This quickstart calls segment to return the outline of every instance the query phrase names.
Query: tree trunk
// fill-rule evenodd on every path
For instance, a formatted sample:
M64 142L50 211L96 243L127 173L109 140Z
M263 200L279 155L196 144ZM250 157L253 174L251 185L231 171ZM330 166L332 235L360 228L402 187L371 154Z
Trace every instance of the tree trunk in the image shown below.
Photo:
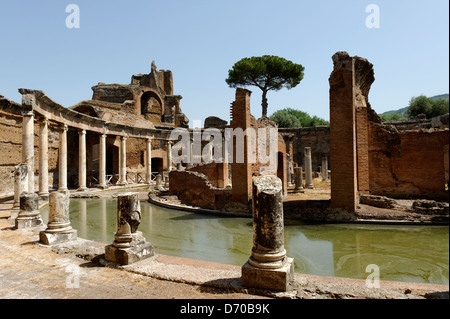
M267 90L263 90L262 97L262 116L267 116L267 112L268 106L266 95L267 95Z

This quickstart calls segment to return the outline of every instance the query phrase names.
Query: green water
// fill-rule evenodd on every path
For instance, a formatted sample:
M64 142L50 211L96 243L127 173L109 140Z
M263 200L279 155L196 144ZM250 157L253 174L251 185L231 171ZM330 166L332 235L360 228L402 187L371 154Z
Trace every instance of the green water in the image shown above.
M410 226L339 224L306 224L299 221L285 220L285 247L289 256L294 258L296 272L317 275L366 279L369 274L365 269L370 263L379 266L381 280L443 284L449 284L449 228L445 226ZM153 243L156 253L237 265L243 265L249 257L252 246L252 222L250 218L229 218L191 213L166 209L142 202L141 207L142 219L139 229L149 242ZM116 199L71 199L70 212L72 227L78 230L78 237L84 238L108 244L112 243L116 229ZM43 208L42 214L45 223L47 219L48 208Z

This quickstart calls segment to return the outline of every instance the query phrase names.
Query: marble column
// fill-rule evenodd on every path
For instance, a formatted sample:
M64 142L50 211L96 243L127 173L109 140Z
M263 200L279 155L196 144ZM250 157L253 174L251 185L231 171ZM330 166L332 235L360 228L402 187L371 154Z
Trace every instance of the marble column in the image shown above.
M79 158L78 165L79 163L78 182L78 191L83 191L87 190L86 177L87 179L86 158L86 130L80 130L78 131L79 137Z
M20 208L20 197L22 193L27 192L28 188L28 171L27 164L22 163L16 166L15 165L14 176L14 199L13 210L17 212ZM11 213L11 217L16 218L17 214L14 217Z
M99 184L99 188L105 189L107 188L106 179L106 139L107 135L106 134L102 134L100 135L99 148Z
M170 172L172 169L172 155L171 153L172 149L172 143L169 141L167 141L167 170Z
M77 239L77 231L72 228L70 223L69 212L70 196L68 193L58 192L52 192L49 197L49 213L47 227L45 231L41 231L39 235L41 244L52 245L69 241L73 241Z
M124 193L117 196L117 230L113 244L105 247L105 259L108 261L117 263L123 265L131 264L154 255L154 249L152 243L147 243L141 232L137 230L141 220L141 214L140 203L138 193Z
M277 177L270 175L262 175L253 178L252 187L252 206L253 228L253 246L249 260L242 268L242 286L281 291L286 291L290 283L293 279L294 271L294 266L293 259L286 256L286 251L284 247L284 229L282 180Z
M39 212L39 196L34 193L27 193L23 192L20 197L20 210L18 215L15 221L15 229L20 229L36 227L41 226L43 222Z
M146 183L149 184L152 182L151 178L152 166L151 168L152 151L152 147L151 138L147 138L146 143L146 151L147 149L146 156L145 168L146 170Z
M303 184L303 171L302 167L294 167L295 188L295 192L303 192L304 189Z
M322 160L322 168L321 166L322 180L324 181L328 181L328 161L327 157L323 157Z
M44 199L48 199L49 194L48 187L48 121L46 117L40 122L39 139L39 196Z
M127 182L126 175L126 142L127 138L125 136L121 136L120 139L120 146L119 167L119 180L116 185L119 185L124 186L128 184Z
M68 190L67 185L67 136L68 126L64 124L59 130L60 135L59 156L59 186L58 191L63 192L69 191Z
M187 166L186 166L188 169L193 167L193 142L190 138L189 143L189 154Z
M309 147L305 147L305 188L309 189L313 189L314 188L313 186L312 169L311 150L311 148Z
M34 193L34 115L33 111L23 111L22 114L23 118L22 119L22 162L27 164L28 170L28 182L27 191L30 193Z

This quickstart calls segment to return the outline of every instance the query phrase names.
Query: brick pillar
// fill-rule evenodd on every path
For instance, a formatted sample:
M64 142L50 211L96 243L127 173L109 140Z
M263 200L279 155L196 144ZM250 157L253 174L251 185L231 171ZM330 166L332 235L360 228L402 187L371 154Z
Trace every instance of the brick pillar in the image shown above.
M368 148L369 130L368 123L367 106L364 99L358 100L355 102L357 102L355 114L356 116L356 127L357 167L358 185L358 189L359 193L369 193L370 189L369 180L369 155Z
M232 201L247 205L251 199L252 187L252 182L251 165L248 158L248 152L249 140L247 135L243 136L244 142L244 158L243 163L237 163L236 159L239 151L236 147L237 141L233 139L233 152L232 173ZM240 127L244 132L251 127L250 100L251 91L245 89L237 88L235 100L232 105L232 113L231 128L235 130Z
M333 57L334 69L329 78L330 88L330 165L334 171L331 186L331 207L344 209L351 212L355 212L358 201L358 172L360 180L360 189L364 189L369 182L368 167L367 130L367 112L362 109L368 105L367 98L370 87L374 80L372 65L367 60L357 57L351 57L345 52L337 52ZM367 164L367 171L363 166ZM358 163L361 169L358 170Z

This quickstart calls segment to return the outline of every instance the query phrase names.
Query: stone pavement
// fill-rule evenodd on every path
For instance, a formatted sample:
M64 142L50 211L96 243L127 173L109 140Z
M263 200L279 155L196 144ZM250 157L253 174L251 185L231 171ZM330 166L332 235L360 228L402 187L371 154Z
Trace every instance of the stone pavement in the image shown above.
M449 286L409 283L381 282L379 289L365 288L365 280L324 277L300 274L296 274L292 289L286 293L276 293L255 289L247 289L241 286L239 266L227 265L156 254L155 256L127 266L120 266L106 262L103 258L105 245L81 239L67 243L49 247L38 243L40 230L44 230L46 226L22 230L14 230L8 220L10 203L4 201L0 206L0 298L25 299L43 298L56 299L173 299L246 299L279 298L332 299L342 298L355 299L366 298L395 299L448 298Z

